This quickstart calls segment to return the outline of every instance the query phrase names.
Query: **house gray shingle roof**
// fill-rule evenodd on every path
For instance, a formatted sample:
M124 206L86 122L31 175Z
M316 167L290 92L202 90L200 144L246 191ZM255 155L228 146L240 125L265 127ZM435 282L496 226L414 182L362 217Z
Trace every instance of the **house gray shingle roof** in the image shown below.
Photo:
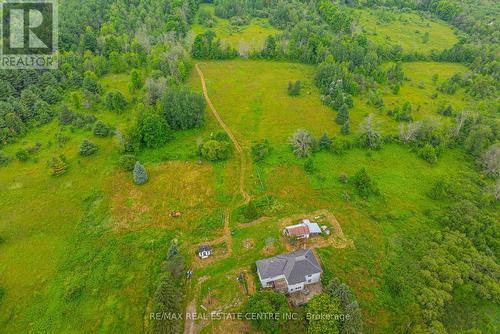
M280 275L284 275L291 286L305 281L305 276L323 272L318 262L311 249L307 249L279 255L271 258L257 261L256 263L258 271L262 279L272 278Z

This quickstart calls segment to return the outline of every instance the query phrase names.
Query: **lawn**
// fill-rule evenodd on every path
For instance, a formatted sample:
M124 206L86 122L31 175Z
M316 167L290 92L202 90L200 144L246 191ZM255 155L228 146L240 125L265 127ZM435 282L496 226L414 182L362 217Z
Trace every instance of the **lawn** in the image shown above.
M395 12L384 9L375 9L373 10L355 10L354 14L357 19L357 29L367 33L370 40L383 45L400 45L406 53L417 52L429 52L432 50L441 50L452 47L459 40L452 29L445 23L436 19L426 18L413 12Z
M263 48L265 40L268 36L277 34L279 31L270 25L267 19L253 18L248 25L238 26L232 25L229 20L214 16L215 21L215 25L209 28L196 23L192 25L192 32L196 35L201 34L207 31L213 31L221 41L222 46L229 46L238 50L244 46L250 50L248 51L259 51ZM202 4L199 10L207 10L213 13L214 9L213 5L207 4Z

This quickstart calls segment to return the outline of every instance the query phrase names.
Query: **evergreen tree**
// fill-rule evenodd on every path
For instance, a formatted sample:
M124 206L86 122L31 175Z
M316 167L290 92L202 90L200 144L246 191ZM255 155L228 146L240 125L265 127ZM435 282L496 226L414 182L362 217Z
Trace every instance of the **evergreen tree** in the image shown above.
M350 121L348 120L342 125L341 132L344 135L348 135L350 131Z
M96 51L97 47L97 39L92 27L87 26L85 29L85 32L82 37L82 45L84 49L84 50L88 50L94 52Z
M102 89L100 85L98 83L95 73L88 71L86 71L84 76L83 83L83 89L95 94L99 94L100 93Z
M341 125L342 125L347 121L349 120L349 113L348 106L345 104L343 104L337 113L336 122Z
M148 175L146 170L144 166L137 161L135 164L134 168L133 173L134 182L138 185L140 185L145 184L148 180Z
M68 167L66 162L65 156L61 155L57 157L53 157L49 162L49 165L52 169L52 175L54 176L58 176L62 175L66 172Z
M353 178L353 184L359 194L364 197L367 197L372 194L377 195L380 193L376 184L369 176L365 168L363 167L357 172Z
M168 275L163 278L154 295L153 304L154 302L153 308L155 313L170 314L178 314L181 312L182 296L179 289L175 284L173 278ZM164 318L153 322L152 331L154 334L177 333L181 333L182 323L178 318L177 320Z
M110 132L110 128L104 123L100 121L97 121L95 124L93 131L94 135L97 136L102 137L106 137L108 136Z
M268 36L265 41L265 43L264 47L262 51L262 55L264 58L268 58L271 59L275 58L277 54L276 49L276 41L274 37L272 36Z
M252 220L256 219L259 215L259 214L254 202L252 201L250 201L245 209L244 214L245 218L249 219L247 220Z
M327 150L331 148L332 142L332 141L329 137L327 133L325 133L320 137L319 144L320 148L323 150Z
M95 154L98 150L98 146L87 139L84 139L81 144L80 147L80 155L83 156L89 156Z
M140 75L139 71L138 71L134 69L134 70L131 71L131 90L133 91L141 89L143 85L143 82Z
M62 125L66 125L70 124L75 120L76 116L75 114L68 109L66 105L62 105L60 109L59 116L59 120Z

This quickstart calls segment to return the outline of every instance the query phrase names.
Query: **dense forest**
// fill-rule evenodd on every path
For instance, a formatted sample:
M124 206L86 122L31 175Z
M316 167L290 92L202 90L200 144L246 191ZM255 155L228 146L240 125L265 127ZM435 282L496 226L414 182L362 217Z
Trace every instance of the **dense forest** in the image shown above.
M500 301L500 220L498 214L500 195L500 43L499 7L495 1L415 0L291 0L217 0L209 1L187 0L158 1L148 0L67 0L60 3L60 44L58 70L0 71L0 168L17 160L26 161L41 148L36 145L18 150L15 155L4 153L4 149L23 140L28 134L54 122L61 128L84 129L96 137L116 136L121 149L117 163L124 171L132 172L137 185L148 181L147 169L134 158L146 150L160 148L186 130L203 128L206 120L206 102L202 95L185 85L197 62L240 58L314 65L314 85L319 89L321 102L335 113L334 120L341 128L340 136L316 138L306 131L298 130L289 140L296 157L305 161L304 169L315 169L308 159L321 150L335 153L358 149L374 153L389 145L401 145L431 165L436 164L447 150L461 151L475 166L474 186L450 183L446 178L435 182L428 197L442 203L442 210L426 215L427 230L415 231L400 244L402 251L395 255L380 269L383 288L397 304L392 304L391 331L395 333L448 333L443 318L459 292L465 291L484 303L490 303L497 314ZM377 125L377 115L368 114L359 130L353 128L350 121L359 100L366 97L368 105L382 111L384 107L383 91L386 86L396 95L408 83L403 64L415 61L464 64L469 70L440 82L437 95L453 96L460 88L476 103L477 109L455 109L450 104L437 106L437 112L449 121L440 125L415 119L417 106L410 103L388 110L386 115L399 123L399 132L383 132ZM391 45L374 43L362 30L356 29L357 19L355 9L379 9L403 13L409 12L444 21L459 32L459 41L453 47L429 52L408 51L396 43ZM252 321L252 325L263 332L362 333L360 302L349 287L329 272L324 276L326 291L315 302L307 305L308 312L342 312L354 315L351 322L310 324L305 320L295 327L286 323ZM153 312L182 312L186 303L185 254L176 243L171 242L161 276L151 297ZM226 45L212 29L196 36L190 29L194 22L209 27L218 19L228 20L237 27L257 18L267 20L279 33L267 36L262 49L249 51ZM231 157L229 139L222 134L216 133L197 144L196 159L223 161ZM242 307L250 312L287 310L288 306L282 297L259 291ZM100 107L122 116L128 108L138 111L131 124L122 134L96 112ZM380 198L380 192L365 170L361 169L351 180L358 195L363 198ZM124 73L129 78L128 91L138 94L128 100L119 90L105 91L101 78ZM150 325L154 333L180 333L184 324L178 321L158 321ZM65 156L52 156L49 163L53 177L64 174L69 167ZM253 143L252 155L256 164L272 151L267 140ZM494 333L498 328L498 314L495 321L464 329L461 333ZM78 150L82 159L95 154L100 148L91 140L83 140ZM293 97L305 91L299 81L289 83L288 94ZM213 4L214 12L199 12L200 3ZM57 138L60 144L68 140L62 135Z

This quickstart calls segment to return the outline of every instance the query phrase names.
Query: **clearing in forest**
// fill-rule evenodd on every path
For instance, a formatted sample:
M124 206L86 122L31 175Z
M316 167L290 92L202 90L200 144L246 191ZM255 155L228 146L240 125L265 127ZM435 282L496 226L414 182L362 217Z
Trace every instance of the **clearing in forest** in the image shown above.
M357 29L367 33L369 39L376 43L384 45L400 45L405 53L418 52L423 53L427 53L433 50L442 50L451 47L459 41L452 28L440 20L427 18L412 12L401 12L376 9L371 10L354 10L355 15L358 19Z

